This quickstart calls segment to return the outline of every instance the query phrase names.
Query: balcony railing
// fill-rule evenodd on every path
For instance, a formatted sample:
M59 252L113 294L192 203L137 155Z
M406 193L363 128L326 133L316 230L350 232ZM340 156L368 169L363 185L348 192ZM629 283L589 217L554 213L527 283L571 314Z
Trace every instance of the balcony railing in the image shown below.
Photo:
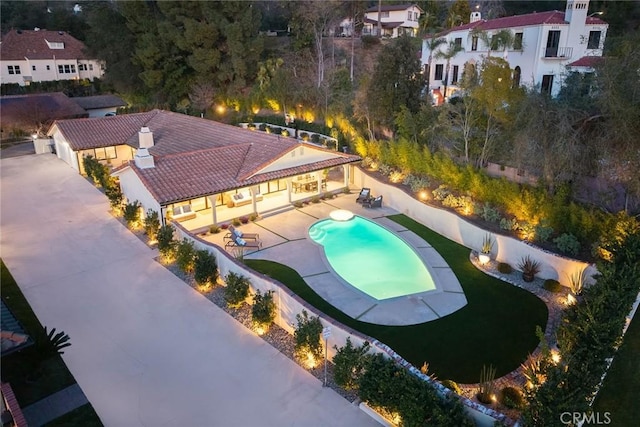
M543 48L542 55L544 58L548 58L567 59L572 57L573 47L550 47L548 48Z

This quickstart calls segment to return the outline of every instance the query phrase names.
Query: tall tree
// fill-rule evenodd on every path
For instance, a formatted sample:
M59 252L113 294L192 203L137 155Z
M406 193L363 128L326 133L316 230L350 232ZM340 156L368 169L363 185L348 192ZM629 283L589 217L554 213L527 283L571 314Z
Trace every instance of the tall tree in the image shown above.
M456 0L451 6L447 18L447 27L452 28L469 22L471 12L471 8L468 0Z
M442 50L438 51L435 56L440 59L446 59L444 82L444 96L447 97L447 89L449 77L450 62L459 52L463 50L462 46L457 44L451 40L448 45L446 50L442 51Z
M419 109L421 84L420 69L420 62L416 53L418 48L413 44L417 41L408 35L393 40L390 44L385 45L378 56L377 64L374 70L372 83L368 91L368 98L369 108L376 123L389 128L393 123L393 116L400 111L402 105L406 106L411 112L415 112Z
M425 84L428 90L430 82L430 77L431 73L433 60L437 49L442 45L446 43L446 38L438 38L434 35L433 37L426 39L426 45L429 53L425 71L426 79Z

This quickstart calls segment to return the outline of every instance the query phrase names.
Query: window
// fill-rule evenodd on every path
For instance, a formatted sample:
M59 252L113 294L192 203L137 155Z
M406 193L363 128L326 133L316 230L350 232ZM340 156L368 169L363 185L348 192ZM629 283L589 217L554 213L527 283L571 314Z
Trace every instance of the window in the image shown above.
M414 12L414 19L415 21L419 21L419 12Z
M87 65L85 64L79 64L78 66L78 70L81 71L87 71Z
M93 64L89 64L89 70L92 71L93 71Z
M521 32L517 32L519 33L515 33L513 47L514 50L522 50L523 48L523 33Z
M443 64L436 64L435 69L435 75L434 80L442 80L443 78Z
M478 38L477 36L473 36L472 39L472 43L471 50L473 51L477 51L478 43Z
M452 84L456 84L458 81L459 70L459 66L458 65L454 65L453 68L452 77L452 81L451 79Z
M587 49L599 49L600 45L601 31L590 31Z
M77 72L74 64L65 64L63 65L58 65L58 72L61 74L69 74Z
M560 35L560 31L553 30L548 32L548 37L546 46L545 57L558 57L558 50Z
M32 65L32 71L36 71L36 66L34 65Z
M389 18L389 13L388 11L385 11L381 12L381 18Z
M521 68L518 66L516 66L513 73L513 88L516 88L520 86L521 74Z
M109 159L113 159L117 158L116 149L116 148L112 146L113 147L108 147L98 148L94 149L95 157L96 159L101 160Z
M455 47L457 48L461 48L462 42L462 38L455 38L454 43Z
M46 70L49 71L50 71L50 65L46 65Z
M408 21L412 21L413 19L413 14L410 10L408 13Z
M553 83L553 75L543 75L542 83L541 88L541 93L546 94L551 94L552 87Z
M8 73L11 75L20 75L21 73L20 66L18 65L8 65Z

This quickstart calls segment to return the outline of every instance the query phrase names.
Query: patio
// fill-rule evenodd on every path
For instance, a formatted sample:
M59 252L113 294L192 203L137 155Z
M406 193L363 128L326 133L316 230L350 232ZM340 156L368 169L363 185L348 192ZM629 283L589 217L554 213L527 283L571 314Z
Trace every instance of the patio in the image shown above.
M263 246L261 250L245 250L244 257L248 259L259 259L277 262L295 269L316 292L331 304L353 318L365 322L384 325L410 325L434 320L452 313L465 306L467 301L458 280L445 261L429 244L407 229L385 217L399 212L387 207L369 209L355 203L356 194L341 194L335 198L309 204L301 208L292 208L272 215L268 215L240 227L243 232L259 233ZM337 209L346 209L380 224L400 237L415 250L427 267L436 285L436 290L385 300L377 300L363 293L343 280L329 265L322 248L310 240L308 233L309 227L318 220L328 217L330 212ZM200 238L224 247L224 230L217 234L209 234Z

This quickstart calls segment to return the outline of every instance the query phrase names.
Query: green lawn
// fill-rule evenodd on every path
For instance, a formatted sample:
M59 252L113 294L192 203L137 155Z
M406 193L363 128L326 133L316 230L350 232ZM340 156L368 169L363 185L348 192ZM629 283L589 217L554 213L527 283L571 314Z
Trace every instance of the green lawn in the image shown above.
M443 256L455 273L464 289L468 304L462 309L446 317L423 324L399 327L375 325L354 320L328 303L313 291L293 269L277 263L261 260L245 260L247 265L281 282L316 308L336 320L388 345L414 365L420 367L426 361L431 372L441 379L450 379L462 383L478 383L482 366L491 364L497 369L496 376L501 376L517 368L538 343L535 333L536 326L545 327L548 313L546 305L531 293L486 275L475 268L469 261L469 249L445 238L402 214L388 217L410 229L427 241Z
M2 358L2 381L11 383L12 388L21 407L24 407L76 383L75 379L59 355L48 359L39 364L35 363L38 359L34 345L21 351ZM3 300L29 335L33 336L44 328L29 305L14 279L2 260L0 258L0 293ZM90 404L88 404L93 415L84 410L83 424L77 425L102 425ZM49 325L49 329L56 326Z
M637 425L640 415L640 407L637 402L640 395L640 365L639 361L640 349L640 314L636 313L632 322L625 335L623 343L616 355L602 387L594 404L594 411L602 413L610 411L611 427L622 427Z

